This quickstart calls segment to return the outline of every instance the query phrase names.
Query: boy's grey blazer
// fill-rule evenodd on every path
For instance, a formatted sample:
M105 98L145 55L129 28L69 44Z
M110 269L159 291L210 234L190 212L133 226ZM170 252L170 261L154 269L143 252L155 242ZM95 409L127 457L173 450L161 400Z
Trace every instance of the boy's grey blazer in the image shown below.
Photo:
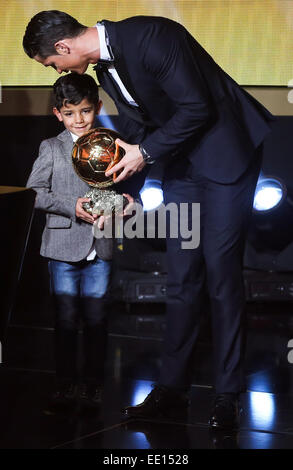
M56 137L45 140L41 143L38 157L34 163L33 168L26 186L34 189L37 193L35 207L46 211L46 225L42 236L41 255L45 257L61 261L76 262L86 258L89 253L94 241L97 254L101 259L108 260L112 257L112 239L94 239L92 231L92 225L76 218L75 211L77 199L83 196L90 187L78 177L73 168L71 157L73 142L70 132L66 129Z

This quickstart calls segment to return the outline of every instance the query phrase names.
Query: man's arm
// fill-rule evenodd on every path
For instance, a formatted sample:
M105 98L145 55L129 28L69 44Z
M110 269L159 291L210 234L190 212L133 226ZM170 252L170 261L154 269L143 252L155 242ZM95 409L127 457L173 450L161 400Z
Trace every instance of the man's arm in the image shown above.
M176 110L174 114L165 125L154 132L143 141L142 145L148 154L154 159L173 153L180 145L190 137L201 127L207 123L211 115L211 105L209 96L198 65L190 46L187 31L181 25L173 24L166 25L150 38L143 60L146 72L152 74L161 88L175 104Z

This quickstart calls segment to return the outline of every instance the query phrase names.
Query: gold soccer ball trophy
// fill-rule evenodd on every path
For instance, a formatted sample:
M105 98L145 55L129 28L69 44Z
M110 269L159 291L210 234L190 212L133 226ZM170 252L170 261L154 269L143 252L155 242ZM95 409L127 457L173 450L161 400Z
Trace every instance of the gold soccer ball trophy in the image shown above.
M72 162L77 175L88 184L92 188L83 196L92 200L83 204L84 209L91 214L103 215L123 211L123 207L127 203L127 199L114 190L105 189L113 186L114 182L117 177L116 173L106 178L105 172L111 168L121 160L125 153L124 149L114 142L121 135L110 129L99 127L92 129L76 140L72 152Z

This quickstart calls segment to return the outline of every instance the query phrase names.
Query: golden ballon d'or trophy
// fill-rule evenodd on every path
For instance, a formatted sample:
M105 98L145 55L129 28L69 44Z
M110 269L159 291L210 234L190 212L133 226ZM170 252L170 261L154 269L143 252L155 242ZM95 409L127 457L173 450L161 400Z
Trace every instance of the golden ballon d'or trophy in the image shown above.
M104 172L110 169L122 159L125 153L124 149L114 142L118 138L122 138L115 130L99 127L90 130L76 140L72 152L72 162L77 175L88 184L91 188L84 197L92 199L88 202L83 203L83 209L90 214L105 215L109 215L117 213L122 213L124 207L128 202L127 198L113 190L107 189L113 185L117 176L117 172L107 178Z

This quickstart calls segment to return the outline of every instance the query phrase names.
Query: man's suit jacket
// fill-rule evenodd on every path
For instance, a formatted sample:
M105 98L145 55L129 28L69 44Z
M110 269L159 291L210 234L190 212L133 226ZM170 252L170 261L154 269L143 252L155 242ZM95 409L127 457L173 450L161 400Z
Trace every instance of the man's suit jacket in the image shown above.
M193 164L201 166L202 173L212 180L223 183L234 183L247 168L258 147L270 131L270 123L274 118L265 108L247 93L215 63L211 57L189 33L182 25L165 18L139 16L116 22L103 20L115 58L115 66L122 81L139 106L138 120L129 118L125 110L128 105L122 96L118 99L112 95L120 115L120 130L124 138L131 143L141 143L147 152L155 159L188 157ZM103 70L97 66L97 77L102 87L111 95ZM145 125L136 121L145 121Z
M73 167L71 156L73 141L69 131L65 130L57 136L43 141L40 146L39 156L34 163L27 185L37 192L35 207L46 211L46 225L42 236L41 255L48 258L68 262L76 262L86 258L93 244L94 239L92 231L92 225L76 218L75 211L77 199L84 196L90 187L77 176ZM95 248L99 257L106 260L111 258L112 248L112 239L95 239Z

